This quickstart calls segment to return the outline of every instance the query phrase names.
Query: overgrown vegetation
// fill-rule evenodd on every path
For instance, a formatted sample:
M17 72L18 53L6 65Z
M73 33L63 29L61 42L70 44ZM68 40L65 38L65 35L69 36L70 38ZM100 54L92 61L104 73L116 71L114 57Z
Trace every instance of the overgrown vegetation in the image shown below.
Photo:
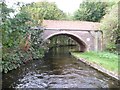
M27 62L28 60L32 60L34 58L40 58L42 57L44 52L43 48L40 47L40 43L42 42L41 35L42 30L31 30L28 22L32 22L34 24L33 20L30 17L28 13L24 12L20 12L16 14L13 18L11 16L10 18L10 13L14 12L14 10L7 7L7 6L3 1L0 5L0 6L2 9L1 13L2 15L0 16L2 19L1 27L0 31L2 34L2 66L2 72L8 73L7 72L18 67L22 64Z
M104 38L104 43L105 49L110 50L108 51L116 52L117 50L117 45L120 44L120 32L119 23L120 25L119 18L118 14L119 15L118 13L120 12L118 11L119 9L118 8L118 4L114 4L116 5L112 6L112 8L109 13L106 14L101 21L101 30L103 30Z
M118 55L114 54L115 53L103 52L94 52L90 51L90 52L81 53L77 52L72 52L73 55L78 58L83 58L87 60L89 62L102 66L104 68L117 74L119 73L120 75L120 69L117 68L119 68L118 63L119 65Z

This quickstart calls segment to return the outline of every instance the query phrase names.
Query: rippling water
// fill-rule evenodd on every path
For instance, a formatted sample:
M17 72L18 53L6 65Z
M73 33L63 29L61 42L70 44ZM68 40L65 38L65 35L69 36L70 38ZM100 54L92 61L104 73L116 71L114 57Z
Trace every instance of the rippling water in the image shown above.
M54 48L52 49L46 54L44 59L42 60L35 60L31 61L26 65L21 66L21 68L12 71L7 74L4 74L3 77L3 88L113 88L118 87L118 83L115 81L114 81L109 77L105 76L101 73L95 70L81 62L76 59L69 54L68 50L72 48L70 47L60 47L58 48Z

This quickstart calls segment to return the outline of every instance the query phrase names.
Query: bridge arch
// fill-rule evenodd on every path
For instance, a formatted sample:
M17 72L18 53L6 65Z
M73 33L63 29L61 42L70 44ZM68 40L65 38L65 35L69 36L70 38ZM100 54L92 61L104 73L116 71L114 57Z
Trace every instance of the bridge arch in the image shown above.
M74 40L78 43L80 48L80 49L78 50L83 52L88 50L88 47L85 41L81 39L81 37L73 33L65 31L59 31L61 32L53 33L52 33L47 36L43 39L43 43L44 43L49 39L52 37L60 35L65 35L72 38Z

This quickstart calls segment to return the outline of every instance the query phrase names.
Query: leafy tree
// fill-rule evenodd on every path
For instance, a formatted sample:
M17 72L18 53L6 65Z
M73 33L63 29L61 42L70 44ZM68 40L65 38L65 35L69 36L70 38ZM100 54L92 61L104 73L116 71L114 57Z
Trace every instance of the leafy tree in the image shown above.
M40 2L28 4L22 7L21 10L22 11L29 12L29 14L30 14L32 19L36 20L39 25L39 21L41 24L41 20L45 19L50 20L57 20L65 18L66 14L65 16L65 13L58 8L55 3L52 2L52 3L44 1L45 2Z
M112 10L104 16L104 17L101 21L101 30L103 30L104 34L104 42L106 49L110 50L111 51L116 51L116 44L120 44L120 30L119 26L120 22L117 20L119 20L118 15L118 4L115 4L112 8Z
M84 2L80 4L79 8L74 14L75 21L76 20L80 20L91 21L96 22L100 21L100 20L106 13L106 8L108 5L108 3L102 2L91 2L87 0L85 1Z
M20 12L16 14L12 19L9 14L10 13L14 11L14 10L10 8L8 8L6 4L4 2L0 4L0 5L2 9L1 14L2 21L0 31L0 35L2 32L2 71L6 73L10 70L15 69L21 65L21 64L25 63L29 60L33 59L34 58L38 58L42 57L44 52L43 53L43 48L40 47L40 44L42 41L40 34L41 34L42 30L30 30L29 27L30 26L28 22L30 21L31 22L33 21L27 12ZM35 47L36 46L38 47Z

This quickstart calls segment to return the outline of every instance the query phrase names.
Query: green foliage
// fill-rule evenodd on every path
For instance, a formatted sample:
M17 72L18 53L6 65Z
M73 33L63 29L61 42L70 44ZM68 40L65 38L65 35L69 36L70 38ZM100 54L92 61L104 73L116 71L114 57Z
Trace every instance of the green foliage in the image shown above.
M8 8L10 9L8 9L6 4L4 2L0 3L0 10L1 8L0 18L2 18L3 23L5 19L6 20L9 16L9 13L12 12L14 12L13 9Z
M116 74L120 74L120 72L118 64L119 62L118 55L113 53L105 52L96 52L91 51L83 53L72 52L72 56L73 55L78 58L83 58L87 60L87 61L91 63L96 64L106 69L115 73Z
M8 73L7 72L13 69L15 69L21 65L21 64L25 63L29 60L33 59L34 58L41 58L43 56L44 52L44 50L40 45L42 41L41 36L42 30L37 30L39 31L34 30L30 30L30 26L28 22L32 22L35 23L33 21L27 12L20 12L17 14L12 18L9 15L9 13L13 12L14 10L7 7L7 6L4 2L1 4L2 8L2 14L1 19L2 17L2 22L0 31L2 34L2 66L2 72ZM35 43L36 42L38 43ZM35 47L36 46L38 47Z
M72 38L65 35L57 35L59 36L54 36L50 38L50 42L49 47L63 46L72 45L77 45L77 41L76 43Z
M65 16L65 13L58 8L55 3L52 2L52 3L44 1L45 2L40 2L28 4L22 7L21 6L21 11L28 12L30 13L28 14L30 14L32 19L36 20L39 25L39 22L42 22L40 21L44 19L51 20L57 20L65 18L66 14Z
M44 53L45 49L44 51L44 48L40 48L42 47L40 46L42 42L41 35L42 37L41 33L43 32L42 28L41 30L32 30L31 33L31 45L32 49L31 47L32 54L34 58L38 58L43 57Z
M84 1L84 2L80 4L79 9L75 12L74 16L75 20L79 20L90 21L96 22L100 21L100 20L106 13L106 8L108 5L108 3L106 2L96 2Z
M74 20L74 15L70 13L66 13L66 17L63 19L69 21Z
M4 53L2 57L2 72L8 73L7 72L13 69L15 69L20 66L21 63L22 65L22 61L20 59L18 54L16 53L12 53L14 52L10 53Z
M118 42L119 40L120 42L119 38L120 40L120 30L118 26L119 25L118 16L118 5L117 4L113 6L111 11L105 15L103 19L101 21L101 30L103 30L104 34L104 42L106 49L110 50L111 51L116 51L116 45Z
M104 58L112 60L113 58L113 60L118 59L118 56L117 55L113 53L107 52L103 51L105 52L97 52L91 51L89 52L85 52L85 54L90 55L96 55L101 58Z

